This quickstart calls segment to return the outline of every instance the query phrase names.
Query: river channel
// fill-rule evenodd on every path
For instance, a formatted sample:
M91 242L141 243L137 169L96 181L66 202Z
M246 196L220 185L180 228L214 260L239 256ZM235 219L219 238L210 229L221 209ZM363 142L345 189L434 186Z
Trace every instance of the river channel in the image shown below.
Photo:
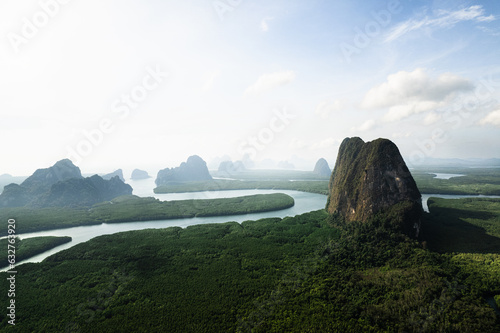
M283 218L289 216L293 216L325 208L327 196L323 195L289 190L239 190L162 194L153 194L154 183L152 179L137 181L127 181L134 189L133 194L143 197L152 196L161 200L169 200L203 199L226 198L258 194L283 193L287 194L294 198L296 204L290 208L277 211L217 217L203 217L136 222L114 223L58 229L31 233L19 234L20 238L28 238L42 236L70 236L72 241L18 263L39 262L51 255L98 236L128 231L146 229L154 229L172 227L185 227L198 224L219 223L234 221L240 223L244 221L273 217ZM436 197L451 198L474 197L478 196L424 194L422 197L424 210L428 212L427 199L432 196Z

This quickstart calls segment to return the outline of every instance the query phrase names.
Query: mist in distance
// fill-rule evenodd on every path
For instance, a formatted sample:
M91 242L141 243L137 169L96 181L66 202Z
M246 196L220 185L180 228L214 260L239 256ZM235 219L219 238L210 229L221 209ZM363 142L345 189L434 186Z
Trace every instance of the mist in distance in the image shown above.
M133 1L52 1L3 1L0 5L1 63L0 74L0 150L3 154L0 173L23 177L68 157L86 173L109 173L121 167L128 176L136 168L146 170L153 176L160 169L177 166L193 154L201 156L213 171L223 160L246 161L256 168L312 170L318 158L325 158L333 169L338 148L344 137L360 136L367 142L382 136L395 142L409 166L431 164L438 159L489 159L485 164L494 164L499 155L500 124L499 7L495 2L441 2L390 1L378 3L364 1L337 2L267 1L238 2L197 0L188 2Z

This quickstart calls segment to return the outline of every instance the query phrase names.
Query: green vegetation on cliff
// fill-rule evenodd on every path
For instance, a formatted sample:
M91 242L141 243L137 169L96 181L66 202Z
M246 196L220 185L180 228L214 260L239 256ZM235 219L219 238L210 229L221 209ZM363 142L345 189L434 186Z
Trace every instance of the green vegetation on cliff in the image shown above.
M397 209L402 216L391 218L391 224L406 234L414 237L418 237L422 209L421 194L396 145L388 139L379 139L365 143L361 138L355 137L344 139L339 148L337 159L329 184L330 190L326 207L330 214L339 214L348 222L358 221L367 222L376 214L390 210L394 213L393 206L404 204L405 209Z
M0 220L6 220L10 218L16 219L16 233L23 233L46 230L104 223L161 220L168 219L245 214L285 209L294 206L294 199L286 194L274 193L231 198L170 201L161 201L151 197L143 198L132 196L122 196L110 201L95 205L89 209L55 208L32 209L23 207L15 208L5 208L0 211ZM8 234L6 228L0 231L0 236Z

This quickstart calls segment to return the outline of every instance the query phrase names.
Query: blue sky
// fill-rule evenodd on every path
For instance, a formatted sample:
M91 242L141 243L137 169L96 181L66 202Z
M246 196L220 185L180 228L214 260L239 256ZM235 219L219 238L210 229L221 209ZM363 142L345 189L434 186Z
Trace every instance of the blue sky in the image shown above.
M300 169L312 168L318 158L325 157L333 167L339 144L345 137L360 136L366 141L381 137L392 139L399 147L408 164L417 166L429 158L499 158L500 120L500 42L500 4L495 1L353 1L290 0L262 1L256 0L126 1L61 0L23 1L8 0L0 2L0 120L1 174L25 175L69 156L85 172L107 172L118 168L155 170L176 165L197 153L213 167L222 159L241 159L246 155L261 166L275 166L280 161L289 161Z

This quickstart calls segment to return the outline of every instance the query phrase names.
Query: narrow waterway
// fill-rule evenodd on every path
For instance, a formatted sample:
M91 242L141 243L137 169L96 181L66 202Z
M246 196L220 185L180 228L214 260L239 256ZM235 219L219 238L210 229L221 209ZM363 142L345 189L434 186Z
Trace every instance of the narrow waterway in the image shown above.
M72 236L72 241L18 263L39 262L51 255L98 236L134 230L166 228L171 227L185 227L198 224L221 223L232 221L240 223L244 221L273 217L283 218L289 216L293 216L325 208L327 196L323 195L289 190L238 190L158 194L154 194L153 189L155 187L153 178L139 181L127 181L134 189L133 194L143 197L152 196L158 199L167 201L193 199L205 199L226 198L258 194L283 193L287 194L294 198L296 204L292 207L278 211L219 217L206 217L134 222L102 224L98 225L74 227L22 234L17 235L23 238L27 238L43 236ZM428 212L427 201L429 197L438 197L450 199L469 197L489 197L500 198L500 196L447 195L433 194L422 194L422 200L424 211Z

